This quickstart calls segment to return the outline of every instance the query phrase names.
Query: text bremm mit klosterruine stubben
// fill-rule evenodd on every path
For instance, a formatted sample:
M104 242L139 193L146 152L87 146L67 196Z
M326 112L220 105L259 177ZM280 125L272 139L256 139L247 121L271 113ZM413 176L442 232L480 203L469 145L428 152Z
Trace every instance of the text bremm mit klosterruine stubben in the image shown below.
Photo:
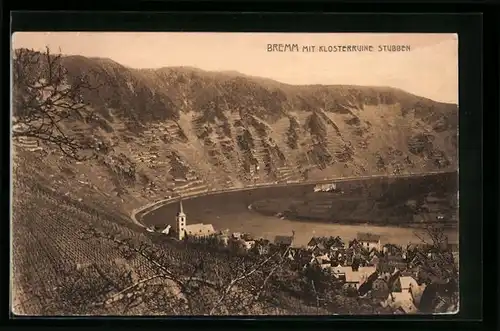
M310 45L288 44L267 44L267 51L270 52L329 52L333 53L344 52L407 52L411 51L411 45L327 45Z

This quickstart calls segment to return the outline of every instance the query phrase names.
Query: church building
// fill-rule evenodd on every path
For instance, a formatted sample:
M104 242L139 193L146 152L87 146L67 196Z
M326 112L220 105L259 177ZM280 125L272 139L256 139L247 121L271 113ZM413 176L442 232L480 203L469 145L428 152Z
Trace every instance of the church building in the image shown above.
M204 224L202 223L187 225L186 215L183 210L182 199L179 203L179 208L176 217L176 234L178 240L182 240L188 237L201 237L208 236L215 233L215 231L212 224Z

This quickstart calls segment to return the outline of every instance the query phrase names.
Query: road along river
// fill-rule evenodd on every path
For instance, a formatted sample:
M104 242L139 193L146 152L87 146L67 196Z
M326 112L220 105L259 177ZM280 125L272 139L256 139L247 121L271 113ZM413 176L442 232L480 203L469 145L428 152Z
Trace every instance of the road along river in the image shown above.
M368 232L380 235L382 243L406 244L409 242L416 243L421 241L415 236L415 231L421 231L414 228L410 228L390 226L378 226L369 224L363 225L335 224L322 222L289 220L276 217L263 215L248 208L254 201L265 199L273 199L286 196L299 198L312 192L315 184L268 187L259 187L246 190L225 192L183 199L183 205L188 224L199 223L212 224L216 230L223 230L228 229L232 232L244 232L271 240L278 235L291 235L295 230L295 245L306 245L312 236L340 236L345 241L355 238L358 232ZM149 212L138 216L140 222L146 226L152 225L163 226L169 225L174 226L178 204L174 202L165 204ZM458 242L458 229L446 229L450 242Z

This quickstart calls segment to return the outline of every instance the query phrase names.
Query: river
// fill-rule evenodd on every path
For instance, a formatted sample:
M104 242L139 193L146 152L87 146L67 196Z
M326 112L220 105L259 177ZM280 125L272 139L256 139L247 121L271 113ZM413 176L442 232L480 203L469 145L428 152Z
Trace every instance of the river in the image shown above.
M256 188L251 190L232 192L225 192L212 195L196 197L183 201L184 212L187 216L187 224L199 223L212 224L216 230L228 229L232 232L244 232L271 240L277 235L291 235L295 230L295 245L305 245L314 236L340 236L345 241L355 238L358 232L367 232L380 235L382 243L391 243L403 245L409 242L416 243L421 241L415 236L415 231L422 231L412 228L385 226L377 226L369 224L364 225L334 224L321 222L289 220L271 216L262 215L247 208L252 202L263 199L271 199L285 196L300 198L313 191L314 184L306 184L286 187ZM174 227L178 203L165 205L143 216L141 222L147 226L152 225L165 226L169 224ZM458 242L458 229L446 229L450 242Z

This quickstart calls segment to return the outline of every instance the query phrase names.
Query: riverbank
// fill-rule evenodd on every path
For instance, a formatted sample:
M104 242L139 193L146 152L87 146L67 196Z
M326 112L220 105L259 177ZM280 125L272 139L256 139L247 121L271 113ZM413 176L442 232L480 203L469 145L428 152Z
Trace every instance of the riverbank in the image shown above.
M381 211L376 217L370 216L370 212L366 212L366 217L362 218L345 217L343 218L334 218L330 215L330 209L325 210L321 209L315 211L308 210L304 211L299 215L295 212L290 210L290 208L280 208L280 203L275 201L266 203L274 208L262 208L258 201L252 204L251 210L264 216L290 220L291 221L331 224L346 225L368 225L387 226L403 228L409 228L420 229L429 227L431 225L438 226L443 228L458 229L458 218L446 221L441 221L435 218L434 214L428 214L422 213L418 215L399 215L401 219L391 215L392 221L385 220ZM407 219L413 216L419 219L419 222ZM421 221L424 219L429 219L429 221Z
M369 232L380 235L382 241L388 243L403 244L420 241L414 234L421 231L417 228L393 226L382 226L378 224L335 224L312 221L306 221L282 219L273 215L267 216L249 209L248 206L259 200L268 199L277 199L284 196L298 200L302 199L313 191L315 183L310 184L280 186L258 187L201 195L194 197L183 197L184 210L187 215L187 224L199 223L212 224L218 230L228 229L232 232L242 232L249 233L257 237L273 240L276 235L291 235L293 230L296 232L296 245L306 245L312 236L340 236L346 240L355 238L358 232ZM139 215L138 220L146 226L154 225L161 227L168 225L174 226L178 197L161 206L157 206L145 213ZM458 231L454 229L446 229L451 242L458 242ZM373 179L371 184L378 185L386 182L379 179ZM352 182L345 182L347 186L356 185ZM364 185L368 185L365 180Z
M440 177L402 179L390 182L366 182L361 185L357 183L339 183L341 190L330 192L312 192L306 193L301 196L290 196L270 197L253 201L252 208L255 212L268 216L284 217L293 221L316 222L331 224L368 224L372 225L419 228L426 227L432 224L455 229L458 224L458 204L456 176L444 175Z
M294 182L279 184L269 183L271 184L261 184L251 185L241 188L235 188L216 191L210 190L183 195L182 197L174 197L152 202L146 205L133 210L130 215L131 220L138 226L145 227L141 220L145 215L158 209L165 205L177 202L181 199L183 200L197 198L205 196L224 194L234 192L238 192L249 191L258 189L290 187L310 187L312 192L315 185L330 183L341 183L384 180L390 180L410 178L416 178L448 175L453 174L457 175L457 172L430 172L432 173L407 174L395 176L379 175L355 177L348 177L333 179L328 179L306 182Z
M336 220L334 221L311 217L307 218L307 217L296 218L290 217L286 217L284 218L291 221L300 222L322 223L324 224L347 225L352 225L365 226L374 225L382 227L402 228L415 229L424 229L430 226L438 226L441 228L453 230L458 228L458 223L440 222L423 222L416 224L409 223L401 224L395 224L393 223L380 221L376 223L369 223L363 220L355 220L351 219L347 220ZM275 215L276 218L280 218L284 216Z

